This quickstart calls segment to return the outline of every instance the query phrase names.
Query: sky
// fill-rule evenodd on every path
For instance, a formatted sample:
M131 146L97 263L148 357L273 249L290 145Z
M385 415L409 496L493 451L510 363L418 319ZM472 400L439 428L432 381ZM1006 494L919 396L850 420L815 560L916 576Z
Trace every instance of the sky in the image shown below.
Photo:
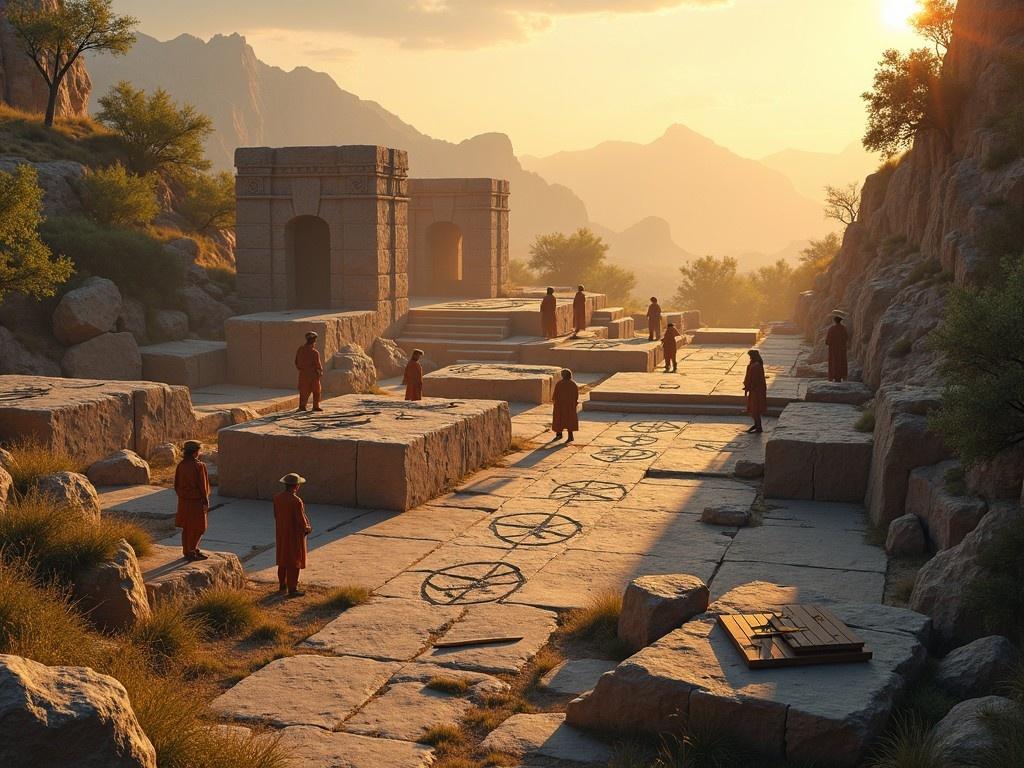
M287 69L300 65L329 73L343 89L377 102L429 135L455 142L489 130L509 134L518 153L544 156L562 150L587 148L606 140L651 141L679 122L744 156L756 158L787 148L837 152L861 137L865 113L859 94L870 86L874 66L885 47L905 49L919 45L906 23L916 0L289 0L114 0L115 11L139 17L141 31L165 41L184 32L206 39L217 33L242 33L263 61Z

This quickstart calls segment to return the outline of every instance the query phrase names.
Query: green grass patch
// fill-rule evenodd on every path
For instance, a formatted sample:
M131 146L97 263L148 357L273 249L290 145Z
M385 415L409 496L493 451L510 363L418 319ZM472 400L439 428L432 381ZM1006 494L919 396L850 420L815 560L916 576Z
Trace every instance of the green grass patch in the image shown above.
M875 428L875 412L873 408L869 408L862 411L854 425L855 430L862 433L873 433Z
M211 637L219 638L234 637L257 624L260 618L260 612L250 595L241 590L219 588L206 591L187 607L187 613L202 626Z
M361 586L342 586L331 590L315 602L317 608L343 611L353 607L367 603L371 597L371 591Z
M0 105L0 153L23 158L31 162L70 160L94 167L108 165L124 158L120 140L113 133L90 118L58 118L53 126L48 128L44 125L42 115L19 110L6 105Z
M898 717L890 732L882 741L875 755L868 763L869 768L954 768L939 748L935 736L928 726L912 717Z

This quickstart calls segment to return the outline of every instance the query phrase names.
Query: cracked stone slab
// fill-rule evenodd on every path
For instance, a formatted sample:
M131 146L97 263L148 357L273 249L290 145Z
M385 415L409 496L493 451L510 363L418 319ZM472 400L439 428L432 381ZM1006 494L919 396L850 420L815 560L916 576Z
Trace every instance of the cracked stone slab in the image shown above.
M424 684L435 678L453 678L466 682L469 686L466 696L475 701L479 701L486 694L494 694L507 692L511 687L502 680L489 674L467 670L443 667L433 663L416 661L402 667L391 679L390 684L407 683L413 682Z
M499 466L518 471L533 473L537 475L556 468L577 455L584 449L574 443L552 442L553 433L548 433L551 437L538 443L536 447L507 455L498 461Z
M501 496L483 493L461 493L455 492L446 494L428 502L428 506L441 507L452 509L478 510L485 512L494 512L509 499Z
M602 659L570 659L561 663L542 677L539 682L539 687L553 694L577 696L592 689L603 674L616 668L618 662Z
M867 531L869 526L865 509L859 504L789 500L770 500L765 503L767 508L762 517L762 524L766 526L773 525L824 528L836 530Z
M355 657L328 657L313 655L297 655L276 660L244 679L212 702L211 707L220 717L247 722L261 722L280 727L295 725L311 725L332 730L362 705L400 668L400 664L383 662Z
M613 755L612 749L606 744L566 724L564 713L542 713L513 715L487 736L480 746L482 751L495 751L510 754L529 762L535 760L550 760L565 761L575 765L606 766Z
M431 605L418 600L375 599L369 603L350 608L299 645L317 651L384 660L405 661L414 658L429 644L431 636L456 619L463 609Z
M717 478L710 478L706 480L662 480L646 479L630 488L623 499L618 502L616 506L656 511L700 515L705 507L712 504L733 504L751 506L756 498L756 489L750 485Z
M428 688L421 682L393 683L385 693L374 699L344 723L343 730L353 733L407 741L416 741L430 728L444 725L457 726L463 715L472 705L468 698L444 693Z
M433 751L425 746L405 741L369 737L343 732L335 732L321 728L306 726L292 726L281 731L279 742L283 752L302 768L427 768L433 761Z
M484 494L507 498L512 498L518 495L538 479L540 472L526 472L520 469L499 467L485 470L476 473L467 481L457 487L456 492L462 494Z
M149 519L172 519L176 516L177 498L173 489L150 485L139 485L135 486L121 486L97 489L101 512L112 512Z
M385 513L383 518L371 525L360 529L359 533L365 535L432 540L439 542L444 542L452 539L488 514L483 510L478 508L463 509L445 506L422 506L400 513Z
M643 467L625 467L621 465L608 465L601 467L590 464L578 464L575 459L571 462L563 465L546 473L521 493L520 498L551 499L572 502L579 492L571 489L596 484L613 484L617 488L610 488L604 493L591 493L578 500L587 504L610 505L621 499L622 493L628 491L643 479L645 471Z
M774 563L846 570L869 571L885 573L888 561L884 550L867 542L862 532L812 528L779 526L762 526L740 530L734 538L725 561L738 561Z
M795 603L817 602L828 603L855 602L882 602L885 579L885 573L861 571L851 571L770 563L726 561L721 565L710 585L713 597L721 595L742 584L758 581L773 582L795 588Z
M246 544L257 548L275 544L275 524L272 502L235 499L216 496L211 501L212 508L208 516L208 528L205 536L218 541ZM313 530L311 537L318 536L359 519L365 519L366 510L320 505L306 505L306 512Z
M764 462L764 444L735 437L729 440L711 439L695 439L688 437L674 442L672 447L665 451L650 467L652 475L662 476L704 474L712 474L722 476L731 476L739 460Z
M572 548L607 553L634 554L661 557L677 561L686 560L720 561L733 541L732 537L724 534L722 528L703 525L692 516L666 512L655 512L624 508L620 506L572 541ZM734 533L736 528L724 529Z

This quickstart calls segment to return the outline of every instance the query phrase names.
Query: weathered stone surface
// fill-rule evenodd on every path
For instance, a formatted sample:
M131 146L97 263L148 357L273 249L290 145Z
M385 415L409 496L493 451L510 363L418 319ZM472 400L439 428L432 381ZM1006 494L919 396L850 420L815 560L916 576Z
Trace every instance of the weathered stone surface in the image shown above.
M424 396L500 400L512 402L527 402L541 404L550 402L554 386L560 375L561 368L549 366L531 366L508 364L468 363L446 367L430 373L424 377Z
M939 662L935 675L935 683L960 699L984 696L998 692L1001 686L1009 677L1019 657L1018 651L1008 638L996 634L977 639L952 651Z
M571 659L563 662L544 675L539 682L539 687L553 694L578 696L587 691L592 690L601 676L605 673L615 669L618 663L602 659Z
M505 693L510 689L509 684L498 678L488 674L466 670L442 667L435 664L423 662L413 662L402 667L390 680L390 684L415 682L422 684L439 677L460 680L466 682L470 688L465 695L479 704L487 695Z
M96 521L100 519L100 509L98 496L95 489L86 476L73 472L60 472L52 475L44 476L37 481L36 486L40 493L44 494L54 499L56 503L78 511L86 518Z
M978 462L967 471L967 485L971 492L991 501L1019 498L1024 490L1024 448L1018 446L1012 449L1005 450L992 459Z
M785 408L767 441L765 451L765 495L770 498L811 499L822 501L862 501L870 469L872 437L853 429L860 412L853 406L828 403L792 403Z
M74 598L91 623L102 629L115 632L129 629L137 623L150 617L151 613L141 570L134 551L127 541L121 539L112 559L77 575L74 581Z
M30 165L36 172L39 185L43 191L43 213L46 218L80 212L82 207L77 184L85 174L85 165L71 160L55 160L36 162L31 162L23 158L7 154L0 158L0 170L10 173L18 166L24 164ZM44 83L33 68L33 76L40 86ZM23 54L18 50L19 64ZM4 73L0 72L0 86ZM0 13L5 3L0 2ZM24 57L25 62L31 61L28 57Z
M1012 716L1017 714L1019 707L1013 700L999 696L986 696L962 701L956 705L934 727L936 746L946 758L956 765L975 765L987 750L995 746L994 735L986 720L994 715Z
M51 360L43 355L31 352L22 345L11 331L4 327L0 326L0 374L18 374L48 376L60 376L60 367Z
M224 322L234 314L230 308L215 299L199 286L188 286L177 290L176 295L188 319L189 325L192 329L204 335L222 337L224 332Z
M156 544L151 553L141 560L139 564L150 605L155 606L159 603L191 598L207 590L219 588L232 589L241 589L245 587L246 581L244 570L237 556L229 552L209 551L204 545L204 551L210 558L206 560L191 562L183 559L181 546L168 546Z
M732 527L744 527L749 525L752 513L750 508L739 505L722 504L705 507L701 515L701 521L709 524Z
M325 392L331 395L364 394L370 392L376 384L377 374L373 360L357 345L349 343L341 346L329 361L323 377L323 387Z
M14 768L34 768L38 766L62 766L68 768L156 768L156 755L153 746L137 721L126 691L117 680L84 667L50 667L14 655L0 655L0 764Z
M960 469L959 461L952 460L925 467L919 467L911 471L908 481L905 510L919 518L933 547L938 550L946 549L960 543L967 534L975 528L988 509L987 503L977 497L959 496L949 491L946 475Z
M584 765L605 766L612 757L612 750L608 745L589 736L566 724L564 715L559 713L513 715L487 736L481 745L482 750L510 754L525 760L562 760Z
M141 347L140 352L142 360L142 376L147 380L156 381L195 388L224 383L227 378L227 354L225 342L196 339L189 340L174 341Z
M926 551L927 545L921 521L915 514L907 514L894 519L889 525L885 546L886 552L890 555L896 557L911 557L921 555Z
M114 330L122 308L122 296L116 285L108 279L99 277L90 277L81 286L65 294L55 309L53 316L53 331L57 339L65 345L75 345Z
M153 338L157 341L163 342L174 341L186 338L189 332L189 319L186 313L176 310L161 309L154 311L150 328Z
M61 368L65 375L71 378L131 381L140 379L142 375L142 360L135 338L129 332L102 334L69 348L62 357Z
M375 738L342 732L335 732L312 726L294 726L283 729L280 733L280 747L298 765L308 768L427 768L432 762L432 750L422 745L399 740Z
M741 460L736 462L733 472L735 477L745 479L754 479L762 477L764 473L764 463L755 461L745 460Z
M153 447L149 454L148 459L151 466L158 467L165 467L174 465L181 459L181 452L176 444L167 442L159 444Z
M443 725L458 726L460 719L471 706L470 699L433 690L418 682L394 683L385 693L371 701L344 724L344 731L412 742L416 741L430 728Z
M87 477L94 486L143 485L150 483L150 468L148 463L132 450L124 449L90 465L86 473Z
M698 577L685 574L672 574L657 576L642 576L633 580L626 589L618 622L618 636L634 651L649 645L694 616L704 612L708 606L710 593L705 583Z
M838 382L832 382L824 380L814 380L807 383L805 394L805 401L811 402L838 403L859 406L869 401L873 396L872 390L862 383L850 381Z
M353 657L326 657L310 655L297 655L276 660L244 679L212 702L212 710L224 718L253 722L264 722L280 727L295 725L314 725L327 729L337 728L346 718L362 705L399 669L400 665Z
M130 297L123 297L121 311L116 322L116 330L131 333L140 346L149 342L146 315L146 306L138 300Z
M983 573L978 561L979 553L1001 532L1019 523L1022 513L1019 507L1000 503L994 506L973 531L965 536L961 543L938 553L920 569L909 602L910 609L932 616L937 640L947 648L971 641L984 635L982 624L976 615L967 594L970 583Z
M378 374L382 378L391 378L403 375L407 360L407 356L403 349L392 339L380 337L374 341L372 351L373 362Z

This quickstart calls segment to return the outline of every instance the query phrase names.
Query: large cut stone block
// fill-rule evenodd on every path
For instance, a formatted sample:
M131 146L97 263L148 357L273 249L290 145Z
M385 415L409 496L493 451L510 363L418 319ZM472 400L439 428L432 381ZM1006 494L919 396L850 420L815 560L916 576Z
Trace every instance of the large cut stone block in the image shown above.
M278 479L289 471L298 471L309 479L302 492L306 501L382 509L407 510L443 493L467 474L501 457L511 441L511 423L507 403L483 400L460 402L430 398L414 403L383 397L351 395L326 401L323 413L290 413L230 427L219 432L219 481L221 494L246 498L271 498L279 489Z
M766 444L765 463L765 495L770 498L811 499L822 501L836 501L859 502L864 498L871 464L872 436L853 429L860 412L853 406L828 403L792 403L785 408Z
M946 476L949 471L959 469L959 462L951 460L927 467L920 467L911 471L908 482L905 508L908 514L912 514L919 518L934 549L943 550L957 545L975 528L988 509L987 502L977 497L956 495L948 490Z
M633 580L626 590L618 623L618 636L634 651L650 644L707 609L710 595L708 588L702 580L694 576L679 574L677 575L643 576Z
M139 348L142 358L142 374L144 379L194 388L222 383L227 380L227 350L225 342L200 340L181 340Z
M502 400L512 402L527 402L541 404L550 402L554 386L560 376L560 368L549 366L520 366L509 364L472 363L452 366L429 373L424 378L424 395L432 397Z

